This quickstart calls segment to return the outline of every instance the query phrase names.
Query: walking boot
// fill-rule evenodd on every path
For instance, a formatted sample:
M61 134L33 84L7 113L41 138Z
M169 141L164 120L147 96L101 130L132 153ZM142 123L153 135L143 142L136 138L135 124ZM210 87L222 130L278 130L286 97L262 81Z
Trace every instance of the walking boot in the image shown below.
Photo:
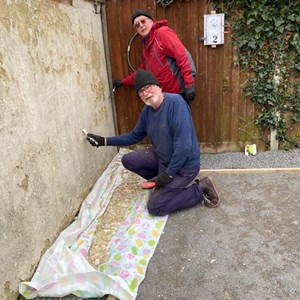
M220 202L220 198L216 188L211 178L207 177L206 177L202 179L201 180L197 179L195 181L199 186L202 189L204 198L204 204L210 208L213 208L218 206Z

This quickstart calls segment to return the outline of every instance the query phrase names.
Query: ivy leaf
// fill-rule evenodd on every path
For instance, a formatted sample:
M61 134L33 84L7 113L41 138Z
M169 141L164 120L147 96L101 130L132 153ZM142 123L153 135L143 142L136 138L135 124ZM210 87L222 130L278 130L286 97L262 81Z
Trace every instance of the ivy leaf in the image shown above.
M284 24L285 21L282 19L278 19L280 20L276 20L275 25L277 27L282 26L280 25Z
M285 27L284 26L281 26L277 27L277 30L281 33L283 33L285 29Z
M249 25L255 22L255 19L253 18L248 18L246 24Z
M263 27L262 25L255 27L255 32L257 32L257 33L262 31Z
M295 69L300 71L300 62L296 63L295 62L294 67Z
M287 19L291 21L295 21L295 19L296 19L294 14L289 15L287 18L289 18Z
M256 42L254 41L250 41L249 43L248 41L248 46L254 50L255 48L256 50Z

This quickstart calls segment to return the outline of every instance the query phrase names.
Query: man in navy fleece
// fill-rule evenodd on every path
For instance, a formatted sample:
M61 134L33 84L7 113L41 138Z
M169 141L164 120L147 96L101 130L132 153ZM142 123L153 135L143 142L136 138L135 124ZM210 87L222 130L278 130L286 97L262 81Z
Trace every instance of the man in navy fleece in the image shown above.
M180 95L162 92L160 84L150 72L140 69L136 73L134 84L135 89L138 95L145 104L135 128L130 132L122 135L111 137L104 137L89 133L86 138L92 146L128 146L141 142L146 135L150 138L152 147L131 152L122 156L122 163L125 168L139 175L149 181L153 181L157 184L150 194L147 207L150 214L157 216L162 216L180 210L191 207L199 203L203 203L209 207L217 207L220 201L218 193L211 179L207 177L200 180L196 179L194 184L189 185L198 175L200 168L200 152L189 106Z

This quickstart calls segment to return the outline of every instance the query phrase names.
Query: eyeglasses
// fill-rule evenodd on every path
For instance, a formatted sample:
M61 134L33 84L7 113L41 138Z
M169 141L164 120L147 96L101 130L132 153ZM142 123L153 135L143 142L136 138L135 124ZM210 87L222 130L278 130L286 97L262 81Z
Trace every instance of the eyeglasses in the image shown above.
M148 19L149 18L145 18L143 19L142 19L134 24L133 27L136 29L138 29L142 26L140 25L144 25Z
M138 96L140 96L140 98L143 93L143 92L147 92L150 91L150 90L152 86L152 84L148 84L150 85L147 85L142 88L138 91Z

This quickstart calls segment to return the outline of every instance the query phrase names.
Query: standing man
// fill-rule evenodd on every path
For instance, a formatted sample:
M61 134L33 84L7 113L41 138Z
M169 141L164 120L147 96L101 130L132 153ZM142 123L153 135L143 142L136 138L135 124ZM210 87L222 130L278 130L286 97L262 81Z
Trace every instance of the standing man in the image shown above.
M206 177L188 186L198 175L200 168L200 151L192 119L190 108L180 95L162 92L161 84L157 80L150 72L140 69L136 73L134 85L137 94L145 104L135 128L130 132L122 135L111 137L104 137L89 133L86 138L92 146L127 146L135 144L143 140L146 135L151 139L152 147L131 152L122 156L122 163L125 168L139 175L149 181L155 182L156 186L150 194L147 206L150 214L157 216L165 215L203 203L211 208L218 206L220 199L217 191L211 179Z
M194 78L196 74L195 66L190 54L179 39L177 35L172 29L168 27L168 20L163 20L154 22L151 16L148 12L141 10L136 10L132 16L132 25L141 36L143 40L143 61L140 67L142 69L150 71L160 83L163 92L176 93L181 95L189 105L193 101L195 97ZM133 73L121 80L117 80L114 82L113 89L115 90L122 85L129 86L133 86L134 83L135 73Z

